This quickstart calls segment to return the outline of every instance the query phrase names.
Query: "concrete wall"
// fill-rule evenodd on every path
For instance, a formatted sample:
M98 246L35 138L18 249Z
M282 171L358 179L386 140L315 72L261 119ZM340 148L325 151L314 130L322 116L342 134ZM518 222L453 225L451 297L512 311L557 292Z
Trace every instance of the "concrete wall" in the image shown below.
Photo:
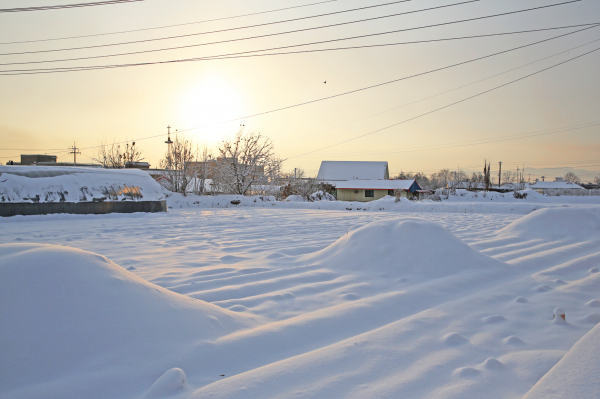
M165 199L161 201L129 201L107 202L51 203L0 203L0 216L5 217L19 215L37 215L62 213L75 214L96 214L119 213L150 212L167 212L167 203Z
M343 189L337 189L337 201L346 201L369 202L375 200L380 199L388 195L388 190L374 190L374 197L365 197L365 190Z

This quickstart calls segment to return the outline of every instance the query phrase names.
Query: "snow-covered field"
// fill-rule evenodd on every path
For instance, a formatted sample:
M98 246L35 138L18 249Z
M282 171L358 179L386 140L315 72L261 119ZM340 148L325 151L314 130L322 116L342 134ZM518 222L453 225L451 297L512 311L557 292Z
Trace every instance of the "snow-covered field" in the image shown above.
M0 223L0 398L439 398L598 398L600 384L596 374L600 363L600 295L600 205L597 199L468 199L435 203L379 201L375 204L251 202L230 206L231 198L219 199L169 198L169 214L89 215L56 215L4 218ZM552 315L557 307L565 310L566 320Z

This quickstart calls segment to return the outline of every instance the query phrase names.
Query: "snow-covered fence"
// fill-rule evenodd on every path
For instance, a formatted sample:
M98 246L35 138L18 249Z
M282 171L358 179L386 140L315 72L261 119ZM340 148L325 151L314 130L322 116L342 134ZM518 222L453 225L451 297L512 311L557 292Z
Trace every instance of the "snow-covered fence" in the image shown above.
M535 190L541 193L552 197L559 196L600 196L600 189L589 189L591 190L585 189L541 189L539 190Z

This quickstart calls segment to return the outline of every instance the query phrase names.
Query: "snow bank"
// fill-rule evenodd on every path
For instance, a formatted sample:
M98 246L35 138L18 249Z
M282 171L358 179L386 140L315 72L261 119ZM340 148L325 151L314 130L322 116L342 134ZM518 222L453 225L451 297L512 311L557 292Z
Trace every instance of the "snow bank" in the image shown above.
M1 378L0 397L117 397L132 389L137 392L148 390L156 378L179 363L181 347L191 347L195 342L213 339L251 324L250 319L199 300L180 295L147 282L117 265L104 257L90 252L60 246L37 244L0 244L0 312L2 319L0 326L0 372Z
M165 199L160 186L148 173L137 169L111 169L72 167L12 166L0 166L0 202L37 202L41 203L52 202L78 202L135 200L154 201Z
M498 232L498 236L514 236L518 237L556 239L568 237L579 237L585 240L596 237L600 238L600 216L590 210L566 207L548 208L537 210L515 221Z
M457 190L458 195L453 195L438 201L429 200L413 201L403 198L397 203L395 197L387 196L381 199L365 203L328 200L318 200L314 202L303 202L294 197L289 200L277 201L271 196L255 196L251 197L234 195L203 196L195 195L184 196L176 193L165 193L169 208L175 209L190 208L242 208L246 207L326 210L335 211L399 212L454 213L473 213L518 214L525 215L542 208L560 207L568 203L575 207L587 208L600 214L600 196L567 197L569 196L551 197L541 195L532 190L527 190L528 195L526 199L515 199L512 193L475 193L464 190Z
M597 325L574 345L570 351L525 395L523 399L561 399L566 398L589 399L597 399L600 392L600 381L597 377L598 367L600 363L600 325Z
M436 278L467 271L506 267L504 264L476 251L459 239L446 228L437 223L422 218L401 218L374 222L351 230L344 236L323 250L307 256L307 260L340 270L349 270L394 278L415 274L426 279Z

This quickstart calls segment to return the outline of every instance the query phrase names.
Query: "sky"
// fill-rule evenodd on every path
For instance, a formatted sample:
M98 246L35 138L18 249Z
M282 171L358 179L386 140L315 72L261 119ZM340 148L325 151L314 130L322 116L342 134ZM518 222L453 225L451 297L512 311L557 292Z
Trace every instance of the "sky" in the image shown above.
M568 0L414 0L410 1L306 0L201 0L146 0L112 5L22 12L0 12L0 161L19 160L20 154L46 153L58 156L59 161L73 161L67 149L75 143L82 150L77 162L93 162L99 143L135 141L147 162L156 167L166 151L167 126L201 147L205 145L216 155L220 141L232 138L239 129L260 133L274 141L276 155L284 159L284 169L301 168L315 176L322 160L388 161L391 175L404 171L432 173L440 169L482 170L484 159L492 161L494 174L500 160L504 168L531 168L533 179L553 168L556 175L572 167L586 182L600 173L600 49L600 29L599 25L497 36L427 42L423 41L600 23L600 1L583 0L535 10L451 24L446 23L562 3ZM55 73L17 74L5 71L144 63L154 64ZM0 9L85 2L81 0L0 0ZM253 51L224 59L205 59L213 56ZM503 52L571 32L575 33L511 51ZM452 65L501 52L505 53L460 65ZM270 55L264 54L332 49L336 50ZM372 47L365 46L422 41L417 43ZM161 63L192 58L205 58L193 61ZM332 40L336 41L302 46L297 45Z

